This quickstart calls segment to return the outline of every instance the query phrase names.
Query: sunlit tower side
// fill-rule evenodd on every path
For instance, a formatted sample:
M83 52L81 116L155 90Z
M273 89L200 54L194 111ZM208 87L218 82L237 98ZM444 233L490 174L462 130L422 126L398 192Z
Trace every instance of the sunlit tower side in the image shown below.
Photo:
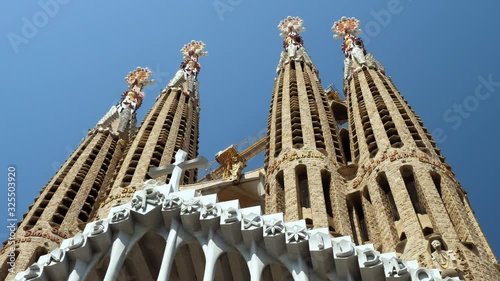
M471 281L474 276L482 276L489 280L499 280L499 273L495 266L497 262L474 216L465 191L456 179L440 150L420 118L413 110L394 85L382 66L373 56L364 49L363 41L356 35L361 32L358 19L343 17L332 26L336 38L343 39L342 50L345 56L344 77L344 90L347 97L352 159L353 165L358 168L348 175L350 191L347 198L349 209L349 216L356 243L373 243L381 251L395 251L404 259L417 259L425 265L439 268L444 276L459 276Z
M305 31L301 18L289 17L279 23L280 36L284 38L283 49L277 70L278 74L274 87L268 122L268 144L265 157L266 183L265 213L283 212L287 221L305 219L309 227L328 227L331 232L349 233L344 185L336 169L346 161L338 137L338 129L315 67L304 46L300 33Z

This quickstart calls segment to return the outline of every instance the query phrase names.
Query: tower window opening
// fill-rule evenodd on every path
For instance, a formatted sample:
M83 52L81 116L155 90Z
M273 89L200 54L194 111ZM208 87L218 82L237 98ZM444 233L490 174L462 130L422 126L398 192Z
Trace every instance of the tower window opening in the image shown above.
M347 164L352 163L352 158L351 154L350 145L349 132L345 129L341 129L340 132L340 139L342 144L343 152L346 158L346 162Z
M368 188L366 185L363 190L363 197L367 200L370 205L371 205L372 202L371 199L368 189Z
M299 209L300 210L302 214L299 218L305 218L304 213L305 209L310 209L311 205L310 202L309 187L308 183L307 170L305 165L298 165L295 170L298 190L298 194L300 206Z
M355 224L355 220L354 216L355 216L354 212L354 208L352 204L351 200L347 199L347 204L349 220L351 228L352 236L354 238L354 242L355 244L359 244L358 237Z
M275 191L277 196L276 197L276 202L278 211L283 211L281 212L285 213L285 203L286 195L284 181L284 174L283 170L282 170L278 172L276 176L277 190Z
M441 177L438 173L432 172L430 174L434 184L441 198L442 198L441 178Z
M305 220L306 226L309 230L310 229L314 228L313 220L310 218L306 218Z
M385 205L389 207L391 213L394 221L399 221L400 217L394 198L390 187L385 173L383 172L379 174L377 178L377 182L379 186L382 190L385 196L384 196L383 200Z
M360 193L357 192L350 197L347 201L348 208L352 231L356 239L357 243L361 243L369 241L368 229L365 217L361 199Z
M405 232L401 232L399 239L401 241L403 241L407 239Z
M283 171L280 171L276 176L276 180L279 188L284 191L285 190L284 185L284 178Z
M421 214L427 214L426 209L424 203L423 205L423 200L421 200L421 196L418 191L414 176L412 167L410 166L403 166L400 170L402 176L407 190L411 200L414 209L416 213Z
M322 185L324 198L326 207L326 211L329 217L333 219L333 213L331 200L330 195L331 197L330 191L331 173L325 170L322 170L321 173Z
M449 213L448 209L449 207L443 199L442 189L441 182L441 177L438 173L431 171L430 174L432 180L437 190L440 197L442 203L450 220L451 223L455 228L457 223L456 218L457 217L452 218Z

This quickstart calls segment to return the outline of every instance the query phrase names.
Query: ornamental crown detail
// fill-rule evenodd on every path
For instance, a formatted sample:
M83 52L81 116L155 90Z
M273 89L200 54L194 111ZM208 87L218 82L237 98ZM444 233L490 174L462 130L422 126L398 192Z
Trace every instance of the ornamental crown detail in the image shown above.
M300 33L305 31L305 29L303 26L304 22L301 18L297 17L288 16L287 18L283 20L278 24L278 28L280 31L280 37L287 37L291 32Z
M143 87L145 87L155 83L155 81L153 80L149 80L149 77L151 77L152 73L146 66L146 68L142 67L137 67L136 69L130 72L129 73L125 78L125 80L130 88L131 88L136 85L140 85Z
M344 36L360 34L361 33L361 29L359 28L360 24L359 20L353 17L349 18L342 16L341 19L335 22L332 27L332 31L336 34L333 37L336 39L340 39L346 37Z
M194 56L199 57L208 55L208 52L204 51L204 50L206 46L202 41L198 41L192 40L192 41L184 45L180 52L183 54L184 58L188 58Z

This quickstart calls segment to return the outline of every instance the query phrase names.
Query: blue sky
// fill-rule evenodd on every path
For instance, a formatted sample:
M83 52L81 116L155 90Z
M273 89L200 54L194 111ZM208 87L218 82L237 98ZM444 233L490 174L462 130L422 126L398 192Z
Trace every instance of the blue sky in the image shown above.
M342 55L339 41L332 39L331 25L343 15L357 17L361 22L367 49L376 56L401 92L431 130L461 183L468 192L473 209L496 254L500 253L498 214L499 181L496 175L500 153L497 146L499 110L500 73L498 48L500 19L497 14L500 4L495 1L465 2L460 5L452 5L447 1L320 1L307 5L305 1L195 0L179 1L98 1L43 0L38 1L9 1L4 3L0 13L1 88L4 96L1 156L0 225L7 225L6 195L7 167L12 164L17 167L17 216L20 220L35 197L86 134L126 89L125 75L137 66L148 66L153 72L158 84L145 89L146 98L139 112L140 120L154 102L156 96L174 74L182 59L179 49L192 39L205 41L209 55L200 59L202 71L199 77L201 101L200 153L211 160L216 152L230 145L257 137L266 124L276 68L282 45L276 25L288 15L303 17L307 31L303 35L306 47L318 69L324 86L333 83L342 90ZM262 166L262 156L251 161L250 169ZM6 227L0 226L0 240L7 238Z

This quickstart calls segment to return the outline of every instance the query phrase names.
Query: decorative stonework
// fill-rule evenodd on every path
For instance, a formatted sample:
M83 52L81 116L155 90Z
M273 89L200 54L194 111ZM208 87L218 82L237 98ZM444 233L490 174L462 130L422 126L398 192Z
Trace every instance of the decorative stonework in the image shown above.
M439 268L443 276L459 277L458 268L458 261L453 250L447 250L442 237L438 235L435 235L429 238L430 249L430 253L434 267Z
M143 101L145 95L142 91L143 88L155 83L155 81L149 79L152 74L148 68L138 67L130 73L124 78L128 85L128 89L122 94L120 102L115 106L113 106L97 124L97 128L102 130L105 129L111 130L115 133L119 135L121 139L128 140L135 131L136 121L136 113ZM118 120L118 124L114 126L115 120Z
M198 99L194 95L196 91L197 84L196 80L198 75L201 70L201 66L198 61L199 57L208 55L208 53L204 50L206 46L202 41L195 41L193 40L182 47L181 51L184 59L180 66L180 68L170 82L169 81L168 87L177 88L182 88L184 94L189 95L196 100Z
M361 29L359 28L360 24L360 21L353 17L349 18L348 18L344 16L338 21L336 21L332 27L332 31L335 33L333 37L336 39L341 39L347 37L345 36L361 34Z
M199 211L202 207L202 205L201 203L198 199L192 198L190 200L184 201L181 207L181 214L191 214Z
M162 206L162 210L171 210L176 209L181 207L182 203L182 198L179 197L175 195L171 194L165 199Z
M269 175L273 174L276 169L284 162L302 159L307 158L325 159L325 156L317 152L313 151L293 151L289 153L287 153L281 158L275 161L268 169L268 173Z
M64 242L61 246L61 248L64 248L68 250L73 250L81 247L84 245L85 241L86 238L81 234L83 233L77 233L74 237L64 241L69 241L65 246Z
M204 219L215 218L219 216L220 215L220 211L218 207L214 204L213 203L209 203L204 206L203 207L201 211L201 217Z
M265 235L270 236L275 236L283 233L285 227L282 220L277 220L273 219L269 221L265 221L264 225L264 229Z
M137 67L136 69L130 72L129 73L125 78L125 80L130 88L132 88L135 86L140 86L140 88L142 88L151 85L155 83L155 82L156 81L148 79L151 77L152 73L148 68L141 67Z
M121 190L120 194L111 195L106 198L107 199L102 202L101 201L100 208L101 208L105 206L110 203L114 202L116 200L131 198L136 191L136 189L132 187L128 187L126 188L121 188Z
M230 208L225 211L225 217L224 222L227 223L231 223L239 221L239 213L237 209L234 208Z
M148 205L156 206L162 203L164 199L164 195L152 188L147 188L140 191L135 194L135 198L131 200L131 205L136 211L140 209L143 211L145 211Z
M363 40L359 38L355 35L362 33L360 27L359 29L360 21L353 17L351 18L343 17L338 21L336 21L332 27L332 31L335 33L334 38L337 39L343 38L342 50L345 56L344 63L344 79L347 79L358 72L363 69L370 68L376 69L381 63L376 62L372 55L370 55L368 60L368 55L364 47Z
M254 213L255 207L239 210L237 201L216 203L217 199L212 195L199 197L180 191L169 194L167 190L159 188L156 198L183 198L183 213L164 211L159 203L151 208L159 210L168 219L164 221L160 216L129 216L130 212L136 209L130 203L118 207L104 220L89 224L84 231L73 238L64 240L61 247L42 257L25 271L16 275L14 281L22 281L40 278L35 280L68 280L68 276L78 276L84 280L92 270L93 264L89 264L87 258L91 257L99 259L109 257L110 263L105 269L106 280L118 273L128 255L132 255L131 249L137 242L137 238L125 238L129 235L140 237L147 231L155 233L159 229L169 229L169 242L178 240L180 244L204 241L206 248L206 263L204 275L211 281L214 276L214 264L221 253L237 250L242 256L259 256L247 261L252 280L260 280L263 266L278 262L287 267L293 265L293 270L300 280L308 276L314 280L325 280L326 272L345 280L349 276L371 276L371 280L397 280L389 278L407 278L401 280L413 280L458 281L458 278L442 279L437 270L431 270L419 267L416 262L397 259L394 253L381 254L374 250L373 245L354 246L349 236L333 238L328 235L328 229L306 230L304 220L284 223L280 218L283 214L271 214L263 216ZM177 250L175 246L168 255L172 258L164 260L161 266L164 270L162 280L166 280L170 273L170 267L167 263L172 263ZM228 223L221 220L210 220L222 214L231 222L229 227L221 228L219 224ZM206 225L208 231L200 232L196 225L206 219L212 221ZM263 238L264 242L256 253L254 247L244 245L254 245ZM124 222L116 227L104 227L109 222L113 223ZM241 229L232 227L239 221L243 221ZM58 266L65 266L67 270L53 270ZM87 243L88 237L92 237L93 241L99 243ZM264 220L264 228L257 232L260 226ZM189 218L181 219L185 214L190 214ZM244 243L241 237L251 240ZM194 214L201 210L198 217ZM121 246L115 249L114 244ZM306 264L305 260L312 261ZM242 216L236 214L247 214Z
M303 45L303 40L299 33L305 32L305 28L303 26L304 22L301 18L288 16L288 17L280 22L278 26L278 30L280 31L280 37L284 38L283 44L284 50L281 55L280 61L278 65L277 72L279 72L279 70L283 64L288 64L291 60L296 61L304 61L307 63L312 64L312 63Z
M355 179L353 180L352 187L357 188L362 181L366 175L370 175L373 171L378 172L377 167L384 162L388 160L392 162L403 159L416 158L421 162L429 164L438 167L442 168L441 163L433 160L427 156L421 153L417 153L417 151L405 152L406 151L393 150L392 152L386 153L381 154L377 159L371 160L367 165L362 167ZM447 169L443 168L442 173L446 174L449 178L455 181L453 173Z
M121 208L121 209L115 211L112 215L111 223L117 223L125 220L129 217L130 213L130 211L129 210L125 208Z
M100 220L96 222L95 223L90 234L92 236L98 235L104 232L105 228L103 224L105 222L102 220Z
M304 227L301 227L297 225L295 225L289 229L287 228L286 234L287 236L287 242L290 243L299 243L299 242L307 240L308 236Z
M142 104L145 95L142 89L154 83L154 80L149 80L149 78L152 74L148 68L138 67L133 71L131 72L124 78L130 88L122 94L121 100L117 107L117 111L119 114L120 121L118 125L117 132L122 135L128 132L126 130L135 130L136 117L135 116L137 110Z
M363 183L364 190L345 190L346 180L337 177L329 162L334 155L325 149L314 151L311 145L300 143L292 149L281 145L290 132L284 132L282 124L301 125L302 133L313 127L313 133L323 130L324 136L337 135L335 122L329 129L326 121L316 127L305 121L325 114L325 109L315 113L312 105L321 106L323 93L317 73L305 49L301 33L305 31L303 20L297 17L289 17L278 24L284 47L278 68L280 74L275 93L277 105L271 109L284 114L268 119L280 121L269 127L280 146L266 171L281 193L267 193L278 199L271 202L287 212L287 223L282 213L262 214L261 207L241 208L237 200L218 202L216 195L202 196L189 186L181 191L181 184L195 181L196 173L187 174L187 170L205 166L203 157L186 161L188 155L178 147L178 143L189 149L190 159L197 154L199 102L197 76L201 69L198 58L206 55L204 42L192 41L182 48L183 61L179 70L160 97L161 106L155 106L143 129L163 122L163 129L177 134L151 138L129 146L127 155L145 166L123 165L125 172L120 177L130 179L110 188L114 193L98 197L102 208L111 202L120 205L110 211L100 210L107 218L87 224L85 231L71 238L59 229L38 228L15 240L19 248L51 247L62 242L59 248L41 257L24 272L17 275L15 280L88 280L96 263L107 258L110 262L98 270L107 274L105 280L116 280L125 259L137 257L131 249L147 233L167 240L161 267L159 280L167 280L179 246L194 243L202 244L202 254L206 260L204 276L206 280L214 280L215 261L224 253L237 253L242 256L253 280L261 280L262 269L271 264L279 265L292 272L294 280L458 280L459 275L468 280L490 280L498 276L491 269L490 252L468 205L467 199L450 170L424 150L408 152L408 146L393 146L389 152L376 149L371 158L359 163L360 169L351 183L355 189ZM359 98L347 108L358 113L364 105L369 117L384 112L397 124L393 129L372 127L374 132L386 132L417 126L420 121L383 74L383 68L364 47L357 19L344 17L333 25L336 38L342 38L345 63L346 93L352 92L348 85L360 84L359 90L366 99L362 105ZM144 98L142 88L152 83L150 70L138 67L125 78L129 87L120 100L89 134L89 138L103 133L109 142L123 144L135 131L135 115ZM426 175L408 182L420 184L416 188L417 200L422 200L428 214L415 214L404 190L407 178L399 178L398 171L403 166L411 166L419 161L430 165L419 165L417 172L426 171ZM395 220L395 228L404 227L406 250L402 257L416 257L418 262L399 259L399 254L378 252L370 242L376 243L378 249L393 249L392 245L382 240L392 238L391 227ZM313 207L302 213L304 207L297 204L301 199L294 191L301 188L302 180L296 180L307 169L308 193ZM381 170L387 175L390 194L376 193L377 183L368 176ZM223 177L238 180L244 165L234 157ZM173 164L149 170L149 175L157 179L142 182L145 171L153 163L169 163L173 151L178 151ZM384 201L391 201L407 217L392 218ZM318 223L326 211L313 209L329 200L330 213L325 225ZM428 229L442 231L447 241L459 241L448 248L443 238L429 237ZM314 144L337 148L330 140L318 138ZM342 208L347 199L354 205L348 217ZM150 129L135 139L153 136L159 131ZM353 237L331 237L329 233L351 233ZM453 227L468 229L456 239ZM427 133L423 125L409 135ZM157 120L157 116L174 116L173 120ZM371 119L361 119L362 132ZM170 183L162 183L168 174L172 174ZM397 238L403 240L400 229L395 229ZM387 108L374 108L374 104L387 104ZM297 107L294 115L289 109L291 103ZM307 229L313 225L326 228ZM173 108L177 115L170 111L161 108ZM186 135L188 139L180 140L180 135ZM166 143L174 138L177 144ZM358 247L353 241L366 244ZM282 100L291 102L283 107ZM299 90L311 88L311 93ZM76 224L66 220L64 225ZM301 215L289 214L298 210ZM438 269L422 268L427 265ZM477 243L472 246L464 241ZM301 169L292 169L299 164Z
M262 226L262 221L260 216L256 214L252 213L249 214L243 217L243 227L245 230L253 228L258 228Z

